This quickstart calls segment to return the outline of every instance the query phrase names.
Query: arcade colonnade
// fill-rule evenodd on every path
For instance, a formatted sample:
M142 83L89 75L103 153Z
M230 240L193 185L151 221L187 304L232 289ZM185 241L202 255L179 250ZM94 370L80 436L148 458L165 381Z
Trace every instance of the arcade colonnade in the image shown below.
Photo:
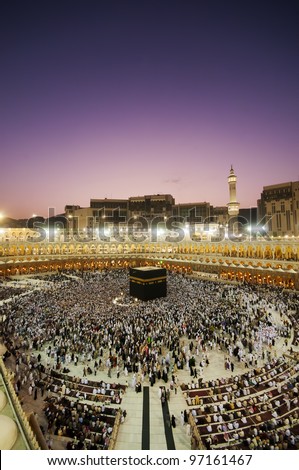
M37 242L38 235L34 234L31 229L9 229L0 240L0 276L6 276L20 274L38 273L60 269L101 269L106 268L136 266L147 264L164 266L168 269L184 272L193 272L206 277L249 282L263 284L263 283L282 286L299 290L299 240L294 238L266 240L250 240L235 242L228 240L218 241L195 241L187 240L171 243L164 241L146 242L135 242L128 239L123 242L105 242L100 240L82 241L71 240L67 241L53 241L45 240Z

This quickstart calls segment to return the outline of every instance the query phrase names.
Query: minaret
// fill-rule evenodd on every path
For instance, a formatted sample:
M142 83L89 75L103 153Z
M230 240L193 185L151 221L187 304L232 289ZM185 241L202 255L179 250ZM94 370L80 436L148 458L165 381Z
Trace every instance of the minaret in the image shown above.
M229 191L229 202L227 205L228 209L228 213L229 217L238 216L239 212L239 205L241 205L237 202L236 195L236 186L237 178L234 172L232 164L231 166L230 173L228 177Z

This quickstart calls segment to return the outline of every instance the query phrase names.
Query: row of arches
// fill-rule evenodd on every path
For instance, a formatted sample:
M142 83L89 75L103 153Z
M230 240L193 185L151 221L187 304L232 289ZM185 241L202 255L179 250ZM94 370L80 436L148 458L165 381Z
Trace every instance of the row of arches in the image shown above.
M32 255L77 255L122 254L158 253L165 254L184 254L203 255L211 254L218 256L241 258L253 258L271 260L280 260L299 261L299 244L282 245L275 243L263 244L255 243L247 244L219 243L208 242L194 243L138 243L76 243L72 242L66 243L23 243L4 243L0 244L0 257L8 257Z
M142 266L146 265L164 267L169 271L173 271L177 273L192 274L209 279L216 279L257 284L264 284L299 290L298 277L292 273L267 272L266 270L235 268L219 266L207 266L201 267L193 263L185 260L179 261L161 261L138 258L118 258L112 259L108 257L100 259L88 259L52 260L40 262L32 262L3 266L0 265L0 275L7 276L37 274L49 272L56 272L62 270L72 270L83 271L124 268Z

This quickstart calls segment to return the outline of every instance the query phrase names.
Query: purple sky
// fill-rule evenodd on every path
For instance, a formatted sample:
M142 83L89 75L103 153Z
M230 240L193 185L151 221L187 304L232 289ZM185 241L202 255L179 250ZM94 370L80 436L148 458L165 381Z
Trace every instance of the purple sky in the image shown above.
M158 0L145 1L81 0L10 1L0 7L0 154L1 158L0 189L0 211L11 217L26 218L34 213L47 216L49 206L60 214L66 204L89 205L90 198L124 198L143 194L172 193L177 203L208 201L214 205L225 205L228 201L227 177L232 163L238 178L237 197L242 207L255 206L264 185L299 180L298 152L299 148L299 6L298 2Z

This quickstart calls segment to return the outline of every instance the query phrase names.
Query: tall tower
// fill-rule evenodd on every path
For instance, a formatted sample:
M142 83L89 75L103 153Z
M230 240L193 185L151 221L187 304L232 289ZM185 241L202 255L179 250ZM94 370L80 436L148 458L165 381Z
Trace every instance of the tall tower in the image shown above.
M227 204L228 210L228 214L230 217L233 216L238 216L239 212L239 208L240 204L237 202L236 195L236 186L237 178L234 172L232 164L231 166L230 173L228 177L229 193L229 203Z

